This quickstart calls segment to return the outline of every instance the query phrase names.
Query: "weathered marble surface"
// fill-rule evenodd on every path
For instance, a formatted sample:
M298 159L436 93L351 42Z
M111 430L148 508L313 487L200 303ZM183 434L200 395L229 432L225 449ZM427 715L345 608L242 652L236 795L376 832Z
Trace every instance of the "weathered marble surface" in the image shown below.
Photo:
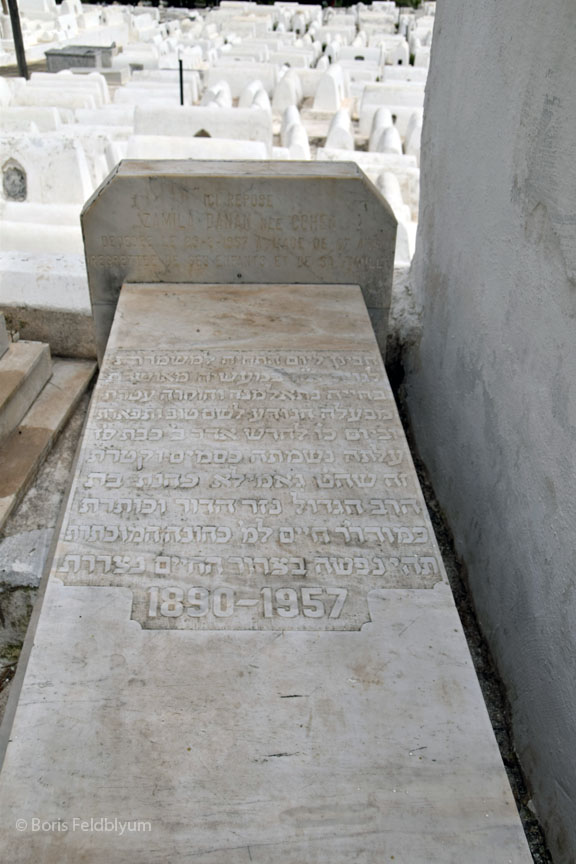
M355 164L341 163L230 161L126 161L122 162L87 203L81 216L96 339L101 360L111 325L121 284L142 282L217 283L360 284L380 346L384 350L392 280L397 221L386 201Z
M438 557L380 359L373 346L365 311L354 286L250 288L172 287L139 290L128 287L120 314L131 326L102 371L97 405L84 446L89 448L76 481L71 511L62 536L57 571L67 584L116 585L134 590L134 618L145 627L197 629L358 629L369 620L368 593L375 587L432 587L442 579ZM166 347L142 351L141 346L154 344L165 317ZM204 347L169 348L189 342Z
M10 862L200 862L204 864L308 864L382 861L527 864L530 858L359 288L352 286L130 286L123 288L91 412L1 776L2 842ZM111 830L99 830L89 819L110 819ZM50 823L34 830L34 817Z

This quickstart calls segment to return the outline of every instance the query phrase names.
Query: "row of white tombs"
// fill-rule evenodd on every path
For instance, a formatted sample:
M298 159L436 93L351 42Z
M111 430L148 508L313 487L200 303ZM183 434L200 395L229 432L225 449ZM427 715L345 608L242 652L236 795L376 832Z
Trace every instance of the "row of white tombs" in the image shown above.
M14 257L20 255L29 271L35 256L83 256L79 214L84 202L121 159L354 160L388 200L399 222L396 266L409 265L413 252L418 214L420 141L425 84L434 16L416 17L386 2L337 11L292 3L258 6L254 3L227 3L207 12L129 7L94 7L67 0L53 10L50 0L25 0L23 20L30 45L55 17L73 17L69 38L44 43L50 68L56 62L70 66L58 72L32 72L30 78L0 77L0 164L3 176L0 191L0 255L10 257L9 271L15 272ZM45 28L32 28L26 15L39 17ZM6 16L2 16L3 48L7 48Z

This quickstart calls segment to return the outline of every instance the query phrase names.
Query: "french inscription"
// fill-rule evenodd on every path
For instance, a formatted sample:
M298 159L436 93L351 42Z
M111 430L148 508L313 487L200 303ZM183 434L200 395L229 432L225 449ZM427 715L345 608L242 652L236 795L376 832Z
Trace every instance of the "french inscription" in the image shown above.
M385 346L385 325L390 299L397 222L385 201L356 166L324 163L237 164L231 174L229 163L196 162L183 170L182 163L160 162L152 173L142 173L138 163L124 161L88 205L82 217L86 242L86 258L99 354L103 356L121 285L131 283L281 284L359 284L382 351Z
M146 628L229 629L357 629L370 620L369 593L380 588L431 588L442 577L418 485L386 377L376 355L369 352L180 350L155 352L118 350L109 356L102 371L76 481L59 548L57 575L68 585L125 586L133 591L133 618ZM266 209L266 196L254 196L249 207Z
M385 267L385 255L367 254L363 233L340 235L335 215L317 210L278 213L273 193L206 193L191 205L189 201L182 201L181 206L168 210L156 209L153 201L139 200L137 231L129 234L102 234L99 238L100 254L91 256L90 263L100 267L139 265L146 268L160 265L155 251L158 247L158 235L150 232L161 232L163 252L176 256L183 274L188 276L201 269L236 267L271 267L279 270L291 266L297 269L309 268L312 262L321 270L333 266L337 259L348 269L380 270ZM193 254L183 255L182 249L191 250ZM185 231L185 244L181 238Z

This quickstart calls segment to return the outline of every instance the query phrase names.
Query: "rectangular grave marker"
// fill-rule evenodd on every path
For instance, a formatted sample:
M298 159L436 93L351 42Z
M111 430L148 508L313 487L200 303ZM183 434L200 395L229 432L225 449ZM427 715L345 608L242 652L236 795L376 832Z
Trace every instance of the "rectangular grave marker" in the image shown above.
M132 285L122 289L25 675L7 742L0 783L1 845L9 862L194 862L198 864L340 864L389 861L529 864L530 856L485 709L360 289L351 285Z
M381 350L385 349L387 320L390 301L397 222L387 202L354 163L337 163L178 160L147 162L126 160L120 164L86 204L82 216L88 274L96 337L101 361L122 283L321 284L360 284Z

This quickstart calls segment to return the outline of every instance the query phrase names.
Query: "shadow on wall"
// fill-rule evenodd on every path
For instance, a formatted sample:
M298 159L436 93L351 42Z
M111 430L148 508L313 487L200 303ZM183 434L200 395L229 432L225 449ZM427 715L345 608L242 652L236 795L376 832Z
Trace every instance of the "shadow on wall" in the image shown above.
M406 351L408 403L416 441L465 562L478 615L510 697L516 746L556 863L571 864L576 860L576 762L569 756L576 752L576 603L574 553L576 546L576 390L575 318L576 174L573 169L573 145L576 135L573 70L576 66L575 11L572 0L559 0L553 11L517 0L502 4L463 4L456 0L445 0L438 7L423 131L421 209L412 280L416 295L423 298L422 339Z

